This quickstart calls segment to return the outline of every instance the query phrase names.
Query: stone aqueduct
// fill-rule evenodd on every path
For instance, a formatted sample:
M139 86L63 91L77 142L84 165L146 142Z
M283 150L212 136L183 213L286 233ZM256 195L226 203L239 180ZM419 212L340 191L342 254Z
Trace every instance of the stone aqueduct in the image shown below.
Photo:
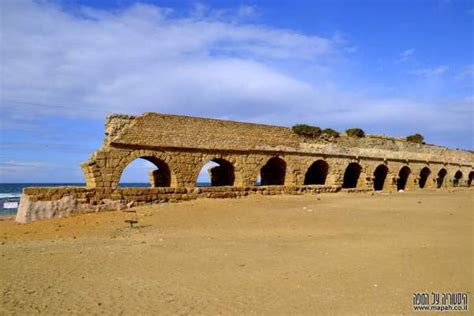
M123 171L134 159L143 158L154 164L158 169L150 173L151 187L194 187L201 168L210 160L220 164L210 170L213 186L253 187L260 175L262 185L300 186L305 185L339 185L343 188L390 190L422 188L434 188L469 185L473 177L472 153L445 149L437 146L415 145L418 151L392 151L382 148L339 148L331 144L319 147L304 143L288 128L236 122L149 113L139 117L117 115L108 117L107 132L103 148L94 153L91 160L82 164L88 188L116 189Z
M16 221L27 222L36 219L67 215L72 212L118 208L131 201L138 203L150 203L167 200L185 200L200 197L235 197L247 195L251 193L274 194L286 193L295 194L323 192L385 190L389 191L445 188L453 186L470 186L474 176L474 154L468 151L454 150L439 146L408 143L404 141L380 137L369 137L357 140L346 137L331 140L307 142L285 127L152 113L146 113L140 116L112 115L107 118L105 138L102 147L94 153L90 159L81 165L86 179L86 187L36 188L25 188ZM146 159L158 168L149 174L151 188L122 188L118 185L124 169L133 161L140 158ZM208 188L195 188L198 175L202 167L211 160L219 164L209 170L212 186Z

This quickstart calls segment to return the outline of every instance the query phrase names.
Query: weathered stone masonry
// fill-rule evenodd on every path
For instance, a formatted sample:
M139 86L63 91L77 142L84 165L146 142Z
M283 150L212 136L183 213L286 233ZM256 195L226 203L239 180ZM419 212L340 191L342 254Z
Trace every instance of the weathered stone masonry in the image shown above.
M140 116L114 115L108 117L104 142L101 148L92 155L91 159L81 164L86 180L86 187L28 188L24 190L17 218L18 222L28 222L35 219L69 215L69 213L124 208L132 202L136 204L194 199L199 197L224 198L245 196L249 194L298 194L324 192L384 190L409 190L433 188L445 188L449 186L470 186L473 178L474 153L436 146L409 143L399 140L373 137L357 140L345 137L329 141L308 142L301 139L288 128L256 124L151 113L146 113ZM146 159L158 168L149 174L151 188L119 188L118 184L123 171L132 161L139 158ZM211 160L220 165L209 170L213 187L195 188L196 179L202 167ZM255 185L258 178L261 186Z

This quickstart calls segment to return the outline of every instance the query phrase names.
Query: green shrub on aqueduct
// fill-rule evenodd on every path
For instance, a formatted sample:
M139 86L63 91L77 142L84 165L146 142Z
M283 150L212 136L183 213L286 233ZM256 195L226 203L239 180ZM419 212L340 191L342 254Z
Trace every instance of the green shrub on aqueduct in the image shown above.
M347 129L346 132L347 136L352 137L365 137L365 132L360 128L349 128L351 129Z
M336 138L340 136L339 132L335 130L330 128L325 128L327 129L322 130L321 134Z
M308 138L315 138L320 136L321 134L321 128L316 126L312 126L304 124L297 124L292 127L293 132L303 137Z
M406 137L406 139L408 142L419 143L421 143L420 144L424 142L424 138L421 134L417 133L416 134L410 135Z

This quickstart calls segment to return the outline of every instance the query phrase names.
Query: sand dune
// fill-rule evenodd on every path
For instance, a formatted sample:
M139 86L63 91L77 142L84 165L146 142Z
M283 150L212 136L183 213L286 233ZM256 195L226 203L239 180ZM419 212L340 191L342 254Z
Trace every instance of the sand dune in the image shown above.
M132 214L117 212L91 214L19 225L10 220L0 221L0 289L1 295L0 314L150 314L409 314L413 312L412 299L413 292L450 291L473 292L473 190L460 189L455 191L433 191L386 194L330 194L317 196L256 196L235 200L201 200L172 204L137 207L140 229L130 229L123 221Z

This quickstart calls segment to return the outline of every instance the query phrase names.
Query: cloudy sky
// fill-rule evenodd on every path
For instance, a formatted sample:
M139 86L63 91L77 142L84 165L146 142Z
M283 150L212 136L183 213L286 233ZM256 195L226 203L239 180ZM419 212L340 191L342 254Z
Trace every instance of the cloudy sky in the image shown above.
M109 1L75 0L53 1L1 0L0 5L0 182L84 182L80 166L102 142L104 117L111 113L139 114L148 111L258 122L289 126L304 123L343 130L351 127L361 127L369 133L403 136L417 132L423 134L428 142L458 148L473 149L474 62L474 3L470 1L248 1ZM127 182L145 179L146 164L138 163L125 175Z

